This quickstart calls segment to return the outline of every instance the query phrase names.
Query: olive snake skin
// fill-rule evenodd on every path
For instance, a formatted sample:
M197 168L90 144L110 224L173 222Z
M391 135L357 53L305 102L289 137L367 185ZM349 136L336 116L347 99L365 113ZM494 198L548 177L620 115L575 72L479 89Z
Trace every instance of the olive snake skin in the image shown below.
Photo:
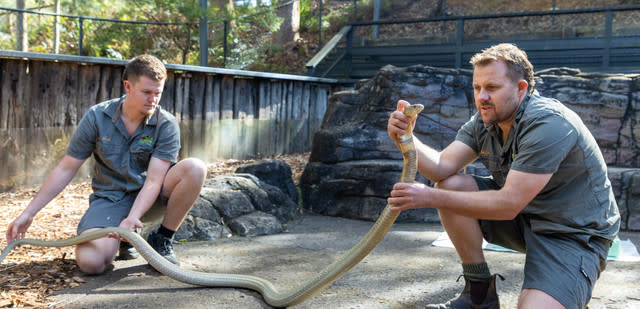
M0 256L0 264L15 246L28 245L56 247L70 246L106 236L110 233L116 232L123 238L130 242L147 261L150 265L161 273L178 281L194 285L212 287L225 287L251 289L260 293L268 304L275 307L284 307L296 305L311 297L339 278L369 254L383 238L399 215L399 211L391 211L391 205L387 204L375 223L365 236L353 247L317 274L296 287L284 292L278 292L271 282L256 276L231 274L209 273L193 271L179 268L163 258L139 235L129 230L117 227L106 228L85 233L72 238L52 241L25 238L13 242L5 248ZM413 182L417 172L417 159L415 147L413 141L413 121L404 135L398 138L403 157L403 166L400 182ZM418 104L408 106L404 110L404 114L414 119L422 110L423 106Z

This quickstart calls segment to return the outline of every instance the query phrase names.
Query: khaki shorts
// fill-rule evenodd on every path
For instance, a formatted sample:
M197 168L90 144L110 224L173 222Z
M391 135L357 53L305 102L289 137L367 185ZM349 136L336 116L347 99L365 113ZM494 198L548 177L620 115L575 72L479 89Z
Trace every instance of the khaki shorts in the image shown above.
M606 267L606 259L611 242L606 239L586 234L555 233L551 234L534 233L531 229L530 219L533 215L519 214L515 219L504 221L480 220L480 224L484 237L488 242L518 251L526 254L523 289L538 289L550 295L568 308L585 308L591 298L593 288L600 273ZM501 189L491 178L474 176L480 190Z

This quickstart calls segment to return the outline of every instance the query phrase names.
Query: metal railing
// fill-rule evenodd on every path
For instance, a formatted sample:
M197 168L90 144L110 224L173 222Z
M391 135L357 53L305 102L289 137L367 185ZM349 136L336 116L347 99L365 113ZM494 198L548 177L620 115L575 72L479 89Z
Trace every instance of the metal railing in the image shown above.
M217 25L222 28L222 67L226 68L228 64L228 60L230 52L234 47L229 44L231 33L231 22L228 18L213 20L202 18L198 21L182 22L161 22L134 20L127 20L68 14L49 12L37 10L22 9L0 6L0 11L12 12L17 14L21 13L65 18L78 21L77 48L77 56L88 56L83 48L85 39L85 21L91 21L131 25L179 26L194 26L201 30L199 38L205 44L200 46L200 52L201 54L209 48L208 32L212 33L210 26ZM236 22L260 15L266 13L268 9L250 14L239 16L234 19ZM294 1L291 1L277 5L275 9L291 4ZM207 66L206 62L203 63L202 55L200 55L200 65Z
M114 19L103 18L86 16L78 15L64 14L42 11L23 9L4 7L0 7L1 10L19 13L26 13L40 15L77 19L79 27L78 30L78 55L83 57L83 49L82 51L84 36L84 32L83 25L85 20L128 24L159 25L180 25L199 24L199 22L163 22L141 21L137 21Z
M345 26L329 41L328 41L326 45L307 62L305 66L310 76L315 76L315 71L317 67L320 63L345 37L350 34L353 34L351 26ZM332 70L334 66L331 66L328 71Z
M489 40L465 40L465 23L475 20L506 19L548 16L554 18L558 16L582 14L604 14L604 27L602 35L596 35L589 38L589 42L581 42L572 48L600 49L601 67L606 69L610 66L612 57L612 45L619 36L613 34L613 16L614 12L640 11L640 5L631 5L627 6L560 10L496 14L461 16L447 16L443 17L403 20L388 20L352 22L337 34L330 42L346 39L343 47L334 43L329 50L324 49L307 63L308 75L327 77L339 63L344 66L346 73L345 77L349 79L352 71L354 57L363 56L379 56L375 51L367 50L368 46L353 47L353 35L361 28L373 26L409 24L455 22L455 33L447 44L433 44L425 43L421 45L416 43L412 45L415 52L423 52L422 48L440 48L440 53L449 53L453 55L454 60L451 66L457 68L462 68L464 63L463 58L465 54L477 52L480 45L485 47ZM528 42L525 37L514 41L525 42L528 48L549 51L562 52L562 45L568 44L553 44L553 37L550 37ZM623 44L625 48L640 48L640 33L623 36L627 41ZM323 74L318 74L318 68L325 59L338 49L342 49L334 58L331 64L325 66L330 66L330 70L325 70ZM390 46L384 51L389 55L393 53L394 46ZM637 63L640 70L640 57ZM570 44L569 39L565 42ZM482 41L481 44L476 43Z

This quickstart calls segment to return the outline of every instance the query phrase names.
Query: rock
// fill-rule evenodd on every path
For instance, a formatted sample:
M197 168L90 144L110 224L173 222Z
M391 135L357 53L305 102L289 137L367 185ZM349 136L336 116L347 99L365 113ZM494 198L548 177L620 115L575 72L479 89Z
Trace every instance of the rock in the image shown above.
M222 237L226 237L232 233L243 236L252 236L279 233L283 230L283 224L300 217L301 211L295 203L279 188L260 181L256 176L249 174L231 174L233 175L220 176L206 180L199 197L176 233L176 239L195 240L211 240Z
M298 202L298 191L293 181L291 169L289 165L283 161L279 160L262 160L249 164L243 165L236 169L235 173L246 173L254 175L261 181L265 183L279 188L283 192L287 194L294 202Z
M190 215L188 215L185 219L176 233L174 239L179 240L213 240L230 235L231 232L220 222L210 220Z
M256 211L250 199L242 192L231 190L224 190L204 187L202 191L203 198L207 199L220 214L224 219L233 218Z
M215 222L221 222L221 217L219 213L213 205L209 200L202 197L199 197L194 204L192 208L189 213L192 216L201 218L209 220ZM212 191L206 190L203 193L209 195L214 194Z
M277 187L267 184L263 184L260 188L267 193L270 204L268 207L256 207L257 210L265 212L275 216L279 220L282 222L287 222L299 218L302 214L301 210L295 202L286 194Z
M236 235L251 237L255 236L279 233L283 231L283 227L276 217L272 215L258 211L252 213L237 217L230 220L229 227Z

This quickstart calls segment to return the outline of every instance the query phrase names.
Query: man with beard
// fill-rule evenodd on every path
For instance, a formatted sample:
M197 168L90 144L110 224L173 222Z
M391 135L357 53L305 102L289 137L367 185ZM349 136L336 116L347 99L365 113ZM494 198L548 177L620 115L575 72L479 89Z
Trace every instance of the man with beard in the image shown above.
M124 69L123 85L127 95L92 106L79 123L71 139L65 155L56 167L50 172L38 193L21 214L8 227L6 234L8 243L24 237L36 214L66 187L89 156L93 155L95 165L92 174L92 194L89 199L90 205L76 229L78 234L105 227L119 226L133 231L143 227L143 221L148 222L153 214L159 214L162 221L158 230L150 233L147 240L158 253L174 264L178 264L172 245L172 237L198 197L206 175L206 167L201 160L190 158L177 162L180 145L180 134L177 121L171 114L161 109L159 103L167 75L165 66L160 60L150 55L141 55L131 60ZM76 245L76 260L81 270L87 274L101 274L113 262L119 249L121 256L126 256L132 248L120 244L120 237L115 233L106 237Z
M395 185L388 201L397 210L428 207L438 209L442 224L453 243L461 261L465 287L459 296L443 304L430 305L426 308L500 308L496 288L496 274L491 275L482 250L483 237L490 242L525 253L524 281L518 303L518 308L586 308L596 280L605 267L608 250L619 228L620 218L603 157L595 140L578 116L555 99L542 97L534 91L533 68L525 52L511 44L498 44L472 56L474 97L477 112L458 132L455 141L439 152L417 141L419 172L436 184L433 188L419 183L399 183ZM399 100L397 109L388 120L388 134L398 144L397 135L403 134L410 119L400 113L409 102ZM492 174L490 178L457 173L478 158Z

